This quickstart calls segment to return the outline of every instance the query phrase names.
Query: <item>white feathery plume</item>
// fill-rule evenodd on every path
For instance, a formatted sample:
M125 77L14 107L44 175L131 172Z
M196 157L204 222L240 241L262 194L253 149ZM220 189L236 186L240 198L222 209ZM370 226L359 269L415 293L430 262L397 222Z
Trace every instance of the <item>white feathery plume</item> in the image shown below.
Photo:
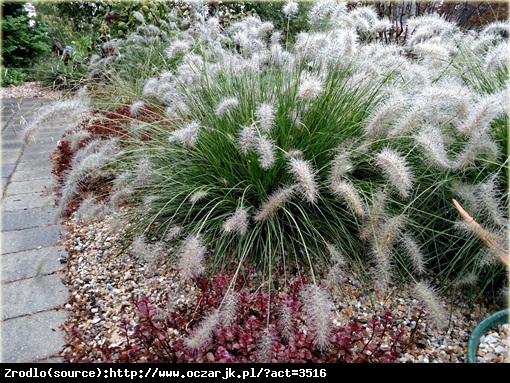
M198 350L206 348L212 341L213 335L220 326L220 322L221 316L218 310L214 310L213 312L206 316L195 330L191 333L189 337L185 339L185 345L190 349L194 350Z
M229 290L226 294L221 304L220 311L219 309L220 315L220 322L223 327L229 327L235 320L238 311L239 301L239 293L231 290Z
M178 268L181 278L187 279L196 277L202 274L205 269L203 263L205 255L206 249L202 243L202 239L198 234L187 239L182 246L178 256Z
M61 101L56 101L38 112L34 118L23 128L23 139L26 144L29 145L35 142L34 135L40 126L49 122L58 117L66 116L71 114L73 117L72 122L68 128L68 132L81 122L82 118L90 111L91 101L86 92L85 88L75 98ZM81 113L84 116L80 116Z
M435 328L439 329L443 329L446 325L448 321L448 314L438 297L437 292L427 283L423 281L417 283L413 289L419 301L423 304L429 319L431 320L431 325Z
M302 194L304 196L305 200L311 203L315 203L317 201L318 193L318 188L316 180L316 173L311 163L308 161L302 159L291 157L288 162L289 170L293 175L297 182L298 189Z
M300 293L300 297L302 302L303 317L308 328L311 334L313 344L322 351L326 350L331 345L331 337L333 329L333 323L332 318L334 305L325 290L319 286L314 284L311 284L304 286Z
M256 138L256 152L257 152L260 165L264 170L270 169L274 164L276 160L274 149L273 141L268 137L264 136L260 136Z
M496 175L493 175L485 181L479 184L476 189L475 196L482 213L491 224L498 228L506 228L508 223L504 215L501 200L497 196L498 182Z
M195 147L200 129L200 125L197 121L192 121L188 123L183 127L175 130L170 134L169 138L169 142L177 142L184 146L191 148Z
M407 198L412 188L414 180L414 177L406 160L397 152L389 148L385 148L379 153L375 155L376 159L375 163L382 171L385 177L390 183L399 193L402 198Z
M400 242L405 252L405 254L410 261L413 268L415 272L419 275L424 274L426 270L425 267L425 263L423 251L420 246L414 238L409 234L403 234L400 239Z
M73 152L74 151L78 150L80 144L85 140L91 137L92 135L93 134L89 131L84 129L80 129L78 130L73 132L67 136L66 135L65 140L69 142L70 148Z
M216 108L216 115L217 117L221 117L225 114L229 112L231 110L235 108L239 105L239 100L236 98L223 98L218 104Z
M367 120L367 124L364 129L365 130L365 134L368 138L373 139L381 138L395 118L399 116L407 102L405 97L399 93L395 93L382 103L373 111L372 111Z
M322 82L320 78L311 74L307 74L302 76L300 84L298 90L298 97L304 100L312 100L316 98L324 91L324 87Z
M489 128L492 121L501 114L506 112L506 109L501 105L498 97L494 95L489 95L482 98L477 104L463 124L458 127L459 132L467 136L473 136L485 133Z
M275 118L276 111L274 106L269 103L262 103L257 106L255 111L255 115L259 124L260 130L266 133L270 131L274 122Z
M130 115L136 117L134 116L138 116L139 112L143 109L145 105L144 101L140 100L135 100L130 106Z
M339 149L338 152L332 160L331 167L328 178L329 183L332 184L338 182L343 179L343 177L354 169L354 166L350 158L350 152L343 149Z
M273 348L273 344L275 339L275 335L272 327L266 327L260 332L260 337L257 343L258 343L257 362L260 363L268 363L272 360Z
M208 194L208 192L204 190L199 190L197 191L196 191L189 196L189 202L192 204L194 204L201 200L203 200Z
M270 195L255 215L254 217L254 221L259 222L268 220L279 209L287 202L291 199L293 192L294 191L292 187L286 187L284 188L280 188L278 189Z
M240 207L236 209L236 210L223 224L223 229L225 233L236 232L243 236L247 231L248 227L248 211L244 207Z
M299 3L289 0L290 1L286 1L286 2L282 8L282 12L283 12L285 16L289 17L293 16L297 14L299 10Z
M449 169L451 165L447 153L443 135L437 127L433 126L424 126L416 136L415 140L425 154L425 159L434 166L444 169Z
M257 133L256 129L253 125L243 126L243 127L239 133L238 141L241 152L246 155L250 149L254 148L257 141Z
M340 180L330 184L330 188L332 192L347 204L352 213L360 217L364 217L366 213L363 202L357 191L352 183L346 180Z

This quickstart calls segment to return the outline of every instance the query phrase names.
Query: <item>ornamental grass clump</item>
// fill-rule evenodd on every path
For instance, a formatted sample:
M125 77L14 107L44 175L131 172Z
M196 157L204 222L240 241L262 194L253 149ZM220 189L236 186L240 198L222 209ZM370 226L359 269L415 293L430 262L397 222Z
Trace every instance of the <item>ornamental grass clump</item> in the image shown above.
M433 306L425 279L437 280L442 292L467 272L481 278L471 294L476 297L493 285L504 284L504 268L482 264L483 246L456 229L457 214L451 203L452 198L462 199L470 188L478 191L468 197L474 201L472 213L504 233L507 229L508 181L506 90L506 65L494 62L493 47L477 45L474 50L486 54L480 58L469 50L472 35L443 20L432 28L429 20L441 20L433 16L409 20L409 37L402 46L389 46L376 37L387 22L377 19L371 7L351 11L334 1L319 1L308 14L314 27L297 35L294 47L283 47L273 38L274 26L251 14L219 33L216 24L202 17L192 32L177 33L167 41L166 52L173 57L181 37L193 48L182 52L174 63L147 78L139 99L164 111L165 124L152 123L143 127L147 140L140 140L134 127L117 163L131 182L124 219L131 221L130 234L161 242L185 279L229 271L234 275L228 292L232 294L238 274L251 266L265 277L268 318L274 309L271 299L276 288L283 288L296 274L308 279L302 298L304 316L313 345L323 352L329 348L331 304L320 284L323 275L336 276L337 265L354 270L370 285L375 285L384 292L403 282L416 283L436 324L444 323L438 304ZM213 311L189 336L184 345L196 351L204 348L220 328L221 311ZM262 361L268 358L267 348L275 335L269 323L258 342ZM142 158L147 162L145 182L138 182ZM290 18L294 4L286 4L283 13ZM503 40L486 38L492 44L505 44ZM472 64L487 69L482 72L469 68ZM282 308L282 326L289 317Z

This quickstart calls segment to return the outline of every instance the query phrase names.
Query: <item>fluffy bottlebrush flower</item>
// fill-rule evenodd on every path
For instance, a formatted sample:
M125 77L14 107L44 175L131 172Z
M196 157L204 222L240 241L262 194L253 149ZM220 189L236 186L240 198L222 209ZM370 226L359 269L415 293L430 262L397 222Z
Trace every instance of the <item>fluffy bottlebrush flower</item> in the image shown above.
M169 138L169 142L177 142L184 146L191 148L195 147L200 129L200 125L197 121L193 121L188 123L182 128L175 130L170 134Z
M70 202L78 191L81 184L85 182L89 182L93 179L111 175L106 166L115 161L119 153L118 142L118 138L112 138L107 140L93 140L85 147L79 150L74 157L71 170L65 175L64 186L62 190L62 195L59 201L57 212L57 216L61 217Z
M188 201L192 204L194 204L201 200L203 200L208 194L208 192L204 190L198 190L190 195Z
M119 187L114 189L110 196L110 204L111 204L113 208L117 208L121 206L125 201L126 199L134 194L134 190L129 186L127 185L123 185L125 186Z
M268 103L262 103L257 106L255 112L255 116L261 131L266 132L266 133L270 131L274 122L276 112L275 108L272 104Z
M238 140L238 144L241 151L245 156L250 149L254 148L257 141L257 133L255 127L251 125L247 126L244 126L239 133Z
M458 131L463 134L470 137L482 135L488 130L492 121L501 114L507 112L500 103L498 98L493 95L489 95L481 99L477 104L463 124L458 127Z
M261 331L259 337L257 344L258 345L257 360L258 363L268 363L272 360L273 356L273 347L276 336L275 336L273 328L268 326Z
M391 251L386 248L382 248L378 247L376 242L372 243L371 253L372 257L371 262L373 268L371 271L371 278L374 285L377 286L378 290L384 293L387 292L392 282L393 270L393 266L391 258Z
M357 7L348 13L349 17L354 20L354 24L356 29L361 32L366 33L370 33L374 31L374 27L378 20L378 16L374 8L369 6L360 6L362 7Z
M178 268L180 276L184 279L188 279L196 277L202 274L204 270L203 260L204 260L206 250L199 235L195 235L184 241L178 256Z
M415 103L415 105L405 112L402 115L392 126L387 135L390 138L394 138L408 134L413 132L420 124L423 113L423 105Z
M220 316L220 322L222 327L227 327L231 326L234 321L238 311L239 305L239 293L231 290L229 290L226 294L219 310Z
M136 165L136 176L137 184L141 186L145 186L149 184L150 179L152 171L152 168L151 163L149 157L146 155L142 155L144 156L141 156Z
M68 129L70 132L76 125L80 123L81 119L76 117L82 114L84 115L90 111L90 99L84 89L78 96L72 99L54 102L37 113L34 119L26 125L23 131L23 139L25 144L29 145L35 142L34 137L35 132L39 129L39 127L57 117L61 117L72 113L73 119L68 120L73 122Z
M299 5L297 2L293 1L287 1L282 8L282 13L283 11L284 15L288 17L293 16L297 14L299 10Z
M321 0L314 2L314 5L310 9L307 16L310 25L314 25L331 21L333 19L341 12L346 9L346 4L343 2L338 2L334 0Z
M324 91L324 87L322 81L319 77L310 74L306 74L308 75L303 76L300 82L298 89L298 97L304 100L311 100L315 99Z
M495 71L500 68L504 68L508 65L509 59L509 52L510 46L508 42L504 42L506 43L501 43L495 46L496 47L491 47L485 56L483 66L483 70L488 72Z
M295 331L296 322L294 318L294 314L297 310L295 303L298 302L293 301L291 297L286 296L281 299L280 305L278 307L278 324L280 328L281 335L285 340L289 339L290 335Z
M138 11L134 11L136 12L133 12L133 17L139 21L140 23L145 24L145 19L142 13Z
M164 235L164 239L167 241L171 241L178 237L181 233L182 233L183 229L182 227L178 225L174 225L167 230Z
M481 134L469 138L469 139L464 145L463 149L451 163L451 167L456 170L462 169L474 165L481 154L488 155L494 161L499 155L499 145L491 139L487 134Z
M239 104L239 100L236 98L223 98L218 104L216 108L216 117L220 117L227 113L232 109L237 107Z
M260 136L256 138L256 151L258 155L259 162L261 167L266 170L270 169L274 164L276 160L274 149L273 141L268 137L264 136Z
M469 286L476 286L477 283L479 279L477 275L471 272L467 272L460 277L461 278L456 279L454 283L455 285L460 287Z
M420 130L420 132L416 135L415 140L425 155L425 160L434 166L442 169L446 169L450 168L450 163L445 146L444 137L440 130L434 126L426 126Z
M143 259L144 255L147 251L147 244L143 236L141 235L136 235L133 239L131 243L130 248L131 254L138 258Z
M414 177L404 157L403 157L397 152L389 148L385 148L380 153L376 154L376 160L375 162L376 166L380 168L386 178L390 183L398 192L402 198L407 198L413 185Z
M322 351L327 350L331 343L331 337L333 329L333 324L332 320L334 304L332 302L326 291L318 285L313 284L309 284L302 289L300 293L300 299L302 302L303 317L312 337L312 344Z
M91 137L93 135L87 130L83 129L79 129L79 130L73 132L67 136L66 135L65 140L69 142L70 148L73 152L74 151L78 150L80 144Z
M350 172L354 169L354 165L350 159L350 152L340 149L333 159L331 164L331 168L328 176L328 180L330 184L332 184L341 181L344 177L344 176Z
M256 222L265 221L269 219L273 214L287 202L291 199L294 189L291 187L284 188L280 188L273 193L268 198L264 203L256 214L255 213L254 219Z
M97 201L93 195L87 195L81 202L78 208L74 214L75 220L79 223L83 223L88 222L94 219L100 219L106 215L108 211L108 207L105 203L101 201Z
M420 246L413 237L408 234L404 234L400 239L400 243L402 246L406 256L410 261L411 265L416 273L419 275L425 274L425 264L424 255L422 250Z
M377 248L385 252L392 249L397 240L400 236L404 227L405 223L405 215L397 215L386 220L380 223L378 228L374 234L374 241L376 244Z
M142 95L145 97L154 97L154 98L158 96L158 92L160 81L156 78L152 77L147 80L142 90Z
M144 101L140 100L135 100L130 106L130 115L134 117L138 116L139 112L143 109L145 105Z
M399 116L406 104L406 99L401 93L392 95L374 110L368 117L366 126L364 127L365 135L370 139L374 139L381 138L386 132L393 121L395 121L396 116Z
M212 342L213 336L215 332L220 326L220 322L221 316L218 310L215 310L204 318L197 328L193 330L189 337L185 339L185 344L189 349L196 350L200 350L204 349Z
M494 174L476 187L475 197L478 203L483 219L488 221L492 225L497 228L501 228L506 227L508 222L504 215L501 201L497 196L498 185L497 178Z
M243 207L239 207L223 224L223 229L225 233L237 232L242 236L247 232L248 226L248 214L247 210Z
M364 225L360 233L360 239L365 240L375 235L376 230L378 225L380 221L387 217L386 210L388 195L380 190L373 193L372 203L369 209L365 220Z
M448 314L441 303L438 297L436 292L427 282L421 281L422 282L417 282L413 290L416 294L417 298L424 306L426 313L431 321L432 326L438 329L442 329L447 324Z
M318 193L318 188L316 180L316 173L312 166L310 162L297 158L290 158L288 165L290 173L292 173L297 183L298 189L304 197L307 202L314 203L317 201Z
M174 58L179 55L183 55L189 52L190 48L190 44L188 41L184 40L176 40L164 50L167 57L171 59Z
M451 49L444 44L439 43L431 41L416 43L413 47L414 51L419 57L430 60L437 60L441 62L445 62L450 59L451 53Z
M364 206L364 204L359 194L352 183L346 180L340 180L330 184L330 190L344 202L347 204L352 213L360 217L365 216L366 212Z

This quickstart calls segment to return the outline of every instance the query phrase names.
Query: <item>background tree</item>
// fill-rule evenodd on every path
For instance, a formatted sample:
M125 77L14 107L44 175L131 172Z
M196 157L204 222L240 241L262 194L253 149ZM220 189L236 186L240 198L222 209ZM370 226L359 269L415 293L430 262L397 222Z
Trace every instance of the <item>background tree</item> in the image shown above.
M50 52L50 41L48 37L48 28L47 24L29 15L25 6L26 3L16 2L3 2L2 7L2 86L21 83L27 79L29 68L42 57L47 56Z

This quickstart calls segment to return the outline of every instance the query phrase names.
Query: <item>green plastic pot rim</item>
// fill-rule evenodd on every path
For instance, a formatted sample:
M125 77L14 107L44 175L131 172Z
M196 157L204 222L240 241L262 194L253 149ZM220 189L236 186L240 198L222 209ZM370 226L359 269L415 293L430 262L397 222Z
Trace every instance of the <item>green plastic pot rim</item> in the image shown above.
M480 342L480 338L487 333L490 329L502 324L509 323L510 309L503 309L489 316L480 322L475 328L469 338L468 343L468 363L477 363L477 355L478 347Z

